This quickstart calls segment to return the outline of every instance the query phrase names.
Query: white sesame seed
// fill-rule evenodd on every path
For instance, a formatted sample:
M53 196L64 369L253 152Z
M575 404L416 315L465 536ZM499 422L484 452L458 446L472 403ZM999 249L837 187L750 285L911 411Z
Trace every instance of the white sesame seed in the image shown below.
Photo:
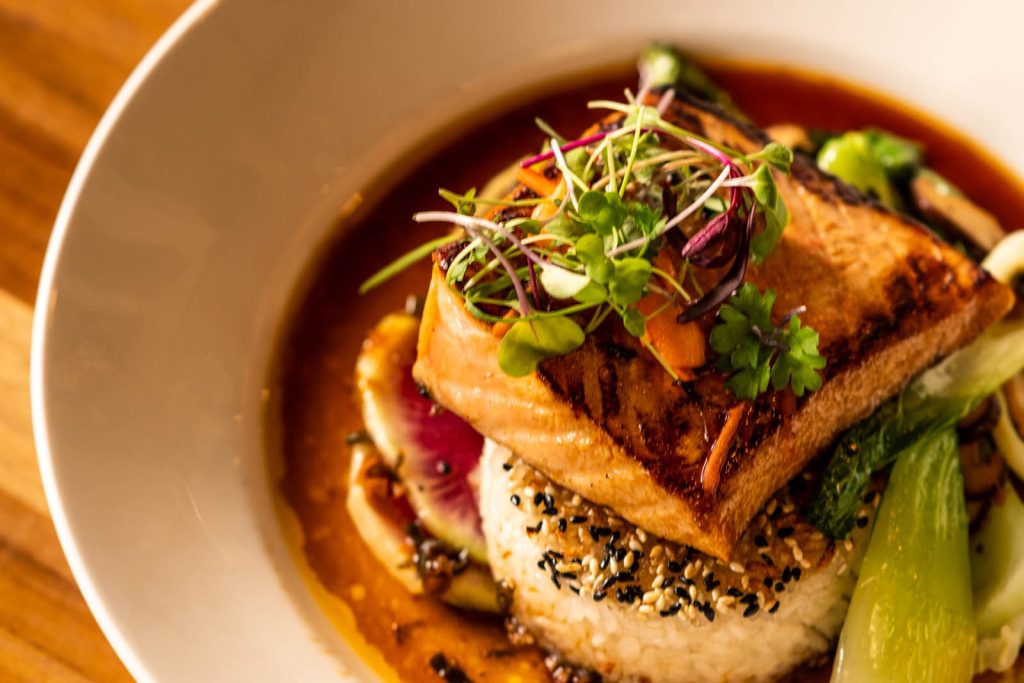
M799 562L803 569L810 569L811 567L811 563L805 559L799 560Z
M750 582L750 579L748 575L744 574L741 578L741 586L744 592L748 590Z
M651 560L657 560L662 555L664 551L664 547L659 544L654 546L651 550L650 555Z
M738 562L733 562L729 564L729 569L734 572L738 574L744 574L746 570L745 566Z
M642 546L640 542L635 538L631 538L628 543L629 548L634 551L638 551L642 550Z
M665 594L661 594L657 600L655 604L655 609L660 612L665 610L668 606L668 600Z
M766 513L769 515L773 514L778 506L778 503L776 499L771 499L766 507Z
M735 602L735 598L727 595L719 597L716 601L716 607L718 611L722 611L732 606Z
M686 613L688 617L691 621L696 619L697 613L696 609L691 603L686 609Z
M617 559L612 558L609 563L609 569L611 574L617 574L619 571L619 565Z
M659 579L663 578L667 570L667 566L663 561L657 565L655 572Z
M715 587L712 591L711 596L712 601L717 601L721 596L720 589Z
M696 566L693 564L687 564L684 570L684 577L691 580L696 576L697 570Z
M580 495L574 494L569 504L573 507L579 507L582 503L582 499Z
M795 510L795 506L792 502L788 502L782 506L783 514L789 514Z
M812 540L816 541L820 541L824 539L824 537L823 533L819 531L814 531L811 536Z
M637 536L642 543L646 543L647 539L647 533L642 529L637 528L636 532Z
M651 614L654 612L654 608L651 605L645 604L640 606L638 611L642 614Z
M688 589L688 593L690 597L690 598L695 600L697 597L697 589L696 585L691 585Z
M633 567L635 560L635 553L631 552L625 556L624 561L624 565L627 570Z
M799 546L794 545L793 550L792 548L794 559L798 562L802 562L804 559L803 553Z
M661 585L665 578L659 575L654 577L651 582L651 589L660 589Z
M657 600L660 595L659 591L654 590L644 593L641 601L645 604L652 604Z
M853 544L851 540L849 539L848 539L844 541L843 545L846 552L852 552L853 548Z

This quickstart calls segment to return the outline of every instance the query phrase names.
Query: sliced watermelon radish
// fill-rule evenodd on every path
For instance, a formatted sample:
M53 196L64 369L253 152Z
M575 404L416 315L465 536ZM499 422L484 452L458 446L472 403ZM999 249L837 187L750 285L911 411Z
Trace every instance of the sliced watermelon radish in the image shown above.
M432 539L412 538L407 530L415 525L416 516L398 487L392 486L387 474L382 475L376 471L382 464L379 454L370 444L359 444L354 447L350 469L346 505L357 531L390 575L401 583L406 590L415 595L430 593L457 607L489 612L498 612L497 587L487 567L457 559L454 567L432 567L430 558L424 558Z
M394 469L407 488L409 500L424 526L436 537L457 548L465 548L475 561L487 563L486 550L472 475L478 464L483 446L483 437L457 415L438 409L434 403L420 393L411 372L415 358L419 321L409 314L391 314L382 319L369 335L357 362L356 374L366 428L388 465Z

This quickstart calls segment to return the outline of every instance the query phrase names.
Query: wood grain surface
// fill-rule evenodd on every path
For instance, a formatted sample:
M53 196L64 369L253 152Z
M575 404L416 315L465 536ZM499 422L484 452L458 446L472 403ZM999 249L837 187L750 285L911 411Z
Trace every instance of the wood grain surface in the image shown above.
M31 429L28 376L32 307L45 249L59 203L80 154L102 113L126 77L156 39L189 4L187 0L0 0L0 682L127 681L132 680L106 641L89 612L70 573L49 518L36 462Z

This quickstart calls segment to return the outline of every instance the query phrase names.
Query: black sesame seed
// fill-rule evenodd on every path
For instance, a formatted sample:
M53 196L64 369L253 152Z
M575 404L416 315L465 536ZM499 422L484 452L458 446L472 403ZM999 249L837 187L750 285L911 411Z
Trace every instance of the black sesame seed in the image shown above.
M760 556L763 561L770 567L775 567L774 562L769 555L765 553L761 553Z
M575 524L579 524L583 523L587 521L587 517L579 515L575 515L571 517L571 522Z
M713 572L711 572L703 577L703 581L705 588L708 592L712 591L717 583Z
M867 526L869 520L867 516L862 516L857 518L856 523L858 528L863 528Z
M604 556L599 563L599 569L603 570L607 568L609 563L609 556Z
M617 575L612 575L605 579L602 583L600 589L602 591L606 591L610 588L616 583L617 579Z
M573 592L574 594L579 595L580 593L580 589L574 586L570 585L568 585L569 590Z
M660 616L665 617L669 617L674 615L678 613L682 606L680 603L676 603L668 608L659 612Z
M560 552L548 549L546 552L546 554L552 557L559 559L563 559L564 555Z
M802 571L800 567L795 567L793 570L792 574L794 582L795 581L799 581L801 577Z
M631 572L621 571L615 575L616 581L624 583L630 583L635 581L635 577Z
M792 571L790 567L786 567L783 571L782 576L782 582L788 584L792 577Z
M674 577L670 577L663 580L660 587L663 589L665 589L669 587L674 583Z
M538 507L544 502L545 496L544 492L539 492L534 495L533 500L533 504Z
M577 580L578 578L577 573L573 572L559 572L558 575L561 578L572 580Z
M785 591L785 586L786 585L781 582L777 582L774 587L774 590L776 593L780 593Z
M873 503L877 495L877 491L870 491L865 498L865 503L869 505Z
M552 583L557 587L555 588L561 588L561 584L557 576L553 573L550 578L551 578Z
M503 470L507 472L511 470L513 466L509 463L503 463L502 466Z
M757 535L754 539L754 543L756 547L762 548L768 546L768 541L761 535Z
M715 617L715 611L709 604L704 607L703 613L709 622L713 622Z
M628 552L627 548L619 548L615 550L616 561L622 562L625 558Z
M739 603L748 604L756 603L758 599L757 593L750 593L746 595L739 599Z
M513 494L510 499L513 505L518 507L521 503L521 499L519 495Z
M739 598L744 594L740 590L734 587L729 587L726 592L730 597Z
M790 526L782 527L777 531L777 536L782 539L788 538L794 534L794 528Z
M769 518L774 521L780 516L781 516L782 512L781 506L777 506L774 511L774 512L769 515Z
M776 601L773 605L769 610L769 614L774 614L778 609L780 605L780 601Z
M542 514L549 516L557 515L558 511L555 507L547 507L542 510Z
M758 603L754 602L749 604L746 608L743 613L743 617L746 618L750 617L757 613L759 609Z
M565 532L567 529L567 520L563 517L558 520L558 527L560 532Z
M594 592L592 597L595 602L599 602L605 598L607 594L604 590L599 590Z
M546 558L543 559L537 562L537 565L539 569L545 569L546 565Z
M774 582L772 578L767 576L763 579L763 581L765 586L769 588L771 588Z
M437 473L441 475L446 475L450 474L452 470L451 465L447 461L442 459L437 462L435 468Z
M667 566L670 571L674 573L678 573L683 571L683 565L677 561L670 561Z

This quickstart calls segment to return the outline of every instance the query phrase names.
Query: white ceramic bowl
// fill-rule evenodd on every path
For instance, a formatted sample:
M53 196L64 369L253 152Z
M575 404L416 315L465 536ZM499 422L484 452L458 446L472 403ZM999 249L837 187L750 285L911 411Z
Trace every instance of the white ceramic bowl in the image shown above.
M191 8L150 53L126 84L90 141L61 208L43 271L33 342L32 382L37 444L51 511L68 558L90 607L130 671L141 681L334 681L371 676L318 611L285 545L272 505L275 494L266 471L265 396L277 337L299 277L344 204L368 179L414 146L425 154L446 125L533 83L622 59L651 37L673 40L694 50L805 66L867 84L918 106L973 134L1018 172L1024 171L1024 141L1018 118L1024 107L1024 63L1020 50L1024 6L939 0L916 3L863 0L850 7L820 1L624 2L521 0L515 4L452 0L438 2L206 0Z

